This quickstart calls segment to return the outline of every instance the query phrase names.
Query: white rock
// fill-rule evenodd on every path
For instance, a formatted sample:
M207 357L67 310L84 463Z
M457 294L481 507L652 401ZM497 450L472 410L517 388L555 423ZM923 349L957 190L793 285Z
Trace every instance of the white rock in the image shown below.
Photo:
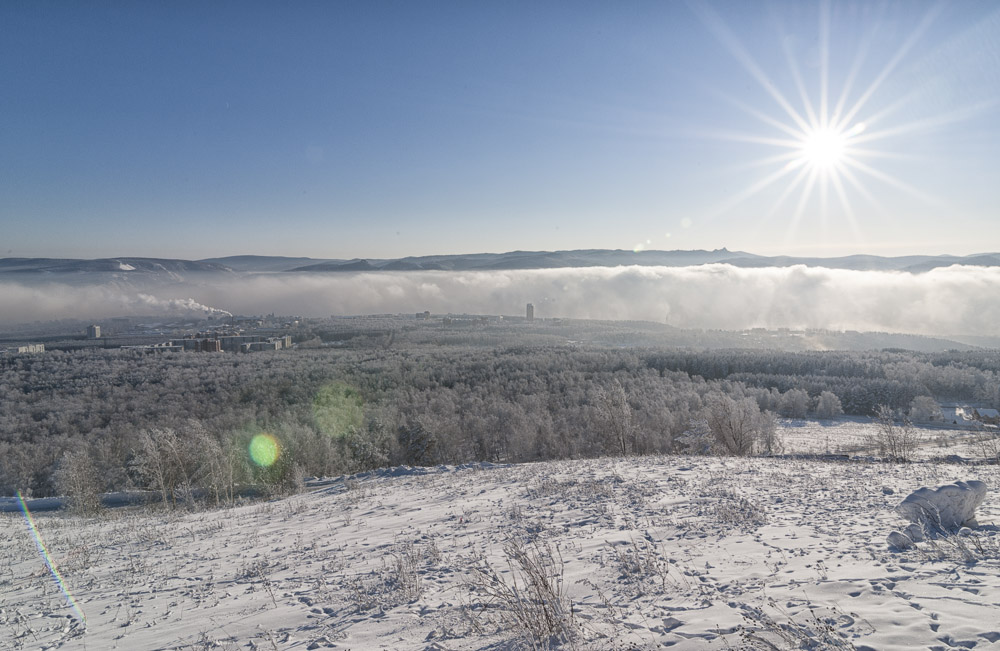
M903 530L903 533L915 543L924 541L924 536L923 527L918 524L912 523Z
M904 534L898 531L892 531L887 537L886 541L890 547L899 550L904 550L913 546L913 541Z
M977 526L975 520L975 509L982 503L987 491L987 485L980 481L973 480L966 482L962 481L932 489L925 487L921 488L907 496L895 509L905 519L915 524L947 530L953 530L965 526Z

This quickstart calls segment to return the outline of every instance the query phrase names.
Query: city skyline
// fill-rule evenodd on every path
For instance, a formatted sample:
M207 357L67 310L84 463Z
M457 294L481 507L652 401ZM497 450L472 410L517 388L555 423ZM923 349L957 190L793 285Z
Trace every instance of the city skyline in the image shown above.
M730 248L764 255L971 254L996 250L1000 127L994 118L1000 96L1000 10L987 1L951 3L635 3L627 5L540 3L306 3L283 8L261 3L71 6L54 3L8 4L0 9L0 79L12 99L0 107L0 205L4 226L0 257L160 257L195 259L245 254L346 258L377 258L521 250Z

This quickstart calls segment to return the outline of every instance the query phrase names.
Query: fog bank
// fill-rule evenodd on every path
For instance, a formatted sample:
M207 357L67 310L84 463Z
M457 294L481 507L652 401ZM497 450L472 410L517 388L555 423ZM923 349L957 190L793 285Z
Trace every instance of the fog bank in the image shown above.
M115 284L70 285L58 282L0 282L0 321L15 322L72 317L89 319L130 314L202 314L218 309L240 314L274 313L319 316L430 311L434 313L523 314L526 302L535 304L535 316L654 321L686 328L743 329L753 327L820 328L936 334L1000 335L1000 268L956 266L919 273L837 270L802 266L752 269L715 264L690 267L603 267L475 272L280 273L222 277L151 288L131 289L118 278Z

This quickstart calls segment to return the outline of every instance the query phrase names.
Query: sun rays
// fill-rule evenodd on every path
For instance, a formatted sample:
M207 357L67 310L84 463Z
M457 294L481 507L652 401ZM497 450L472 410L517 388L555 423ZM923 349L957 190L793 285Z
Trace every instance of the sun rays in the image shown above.
M793 239L797 226L805 219L817 220L824 231L835 222L847 227L859 243L864 239L855 203L862 203L887 216L877 194L890 188L919 201L940 206L941 202L889 172L887 160L913 160L906 152L892 149L904 138L965 119L982 110L981 106L934 116L893 122L894 118L919 102L919 92L886 91L888 79L923 37L942 9L940 3L929 9L883 65L865 82L865 71L882 16L876 16L852 52L837 52L851 61L837 88L831 84L831 4L825 1L819 4L817 36L818 54L814 77L804 76L798 59L776 16L774 21L788 75L769 74L736 36L720 15L706 4L691 5L700 20L772 101L770 106L754 105L719 92L719 96L762 125L759 131L712 133L712 137L757 147L763 154L744 166L762 170L746 187L723 201L709 216L730 212L760 194L772 202L759 216L763 221L777 216L787 220L786 244ZM775 80L784 77L791 80L788 91Z

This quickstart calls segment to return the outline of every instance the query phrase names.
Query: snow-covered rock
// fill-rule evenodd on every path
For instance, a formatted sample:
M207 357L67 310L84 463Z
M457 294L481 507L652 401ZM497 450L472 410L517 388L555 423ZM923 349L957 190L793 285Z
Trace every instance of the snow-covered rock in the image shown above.
M923 487L910 494L896 507L896 511L905 519L918 525L948 530L954 530L964 526L977 526L975 519L975 510L984 500L987 490L986 483L975 480L957 482L934 489Z
M890 548L893 548L897 550L905 550L913 546L913 541L906 535L898 531L892 531L887 537L886 541Z
M924 535L923 528L920 524L912 523L903 530L903 532L909 539L915 543L924 541Z

